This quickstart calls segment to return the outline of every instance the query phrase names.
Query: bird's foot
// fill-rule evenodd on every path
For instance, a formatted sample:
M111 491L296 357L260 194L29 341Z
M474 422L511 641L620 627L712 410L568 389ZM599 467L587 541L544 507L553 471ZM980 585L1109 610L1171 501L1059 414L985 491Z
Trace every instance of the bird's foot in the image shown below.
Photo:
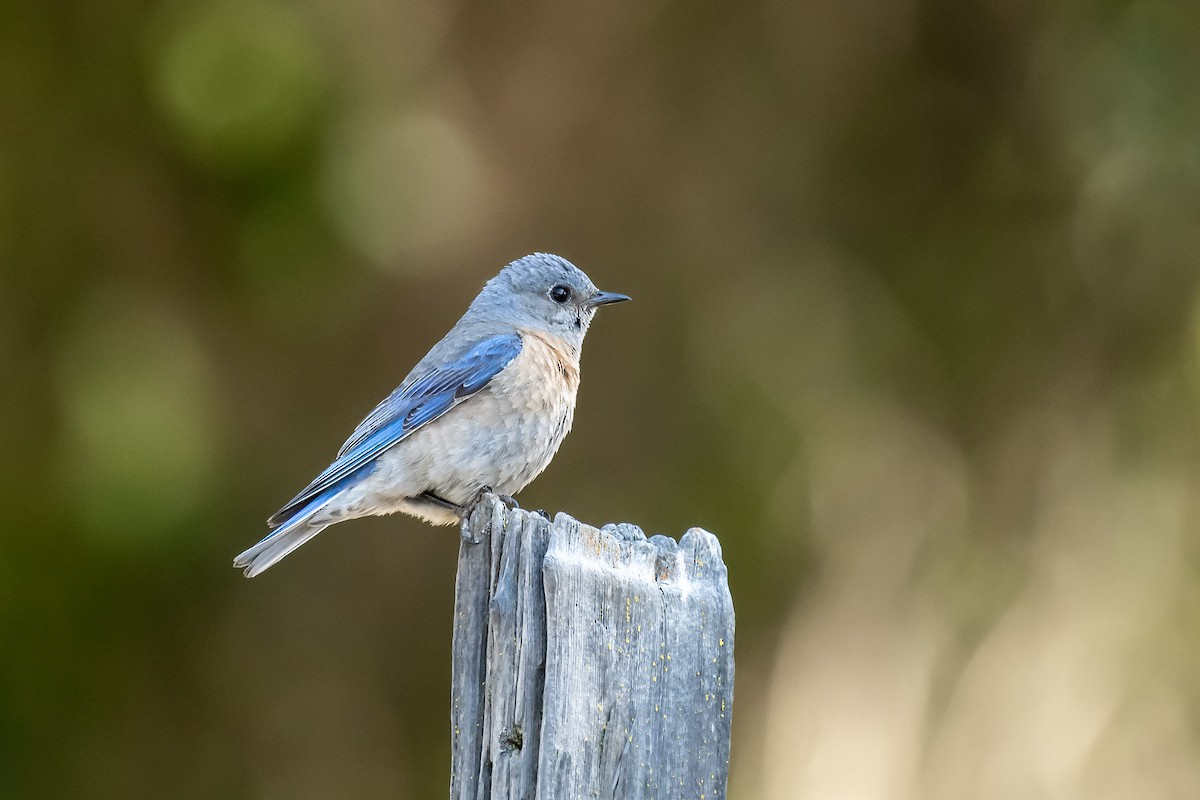
M540 516L546 520L550 522L551 517L547 511L540 508L535 510L534 509L534 513Z

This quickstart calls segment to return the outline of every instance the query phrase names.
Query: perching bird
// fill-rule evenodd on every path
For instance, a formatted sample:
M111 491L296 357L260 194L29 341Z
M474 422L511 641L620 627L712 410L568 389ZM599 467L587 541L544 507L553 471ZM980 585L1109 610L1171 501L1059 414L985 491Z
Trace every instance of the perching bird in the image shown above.
M362 421L325 471L267 521L273 532L233 560L250 578L264 571L330 525L357 517L404 512L438 525L458 523L470 503L484 490L514 496L546 468L571 427L580 377L580 352L585 335L598 306L631 299L625 295L599 291L584 273L562 257L537 252L509 264L485 285L463 316L406 377L401 385Z

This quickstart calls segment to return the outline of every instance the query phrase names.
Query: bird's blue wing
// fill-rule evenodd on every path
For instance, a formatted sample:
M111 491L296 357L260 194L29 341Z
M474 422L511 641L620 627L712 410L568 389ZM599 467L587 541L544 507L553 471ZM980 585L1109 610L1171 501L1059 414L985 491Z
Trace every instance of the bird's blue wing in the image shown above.
M268 520L268 525L274 527L283 523L316 496L356 474L383 452L483 388L519 355L522 345L520 336L514 333L494 336L484 340L452 362L424 373L396 390L366 417L339 451L337 459L305 489Z

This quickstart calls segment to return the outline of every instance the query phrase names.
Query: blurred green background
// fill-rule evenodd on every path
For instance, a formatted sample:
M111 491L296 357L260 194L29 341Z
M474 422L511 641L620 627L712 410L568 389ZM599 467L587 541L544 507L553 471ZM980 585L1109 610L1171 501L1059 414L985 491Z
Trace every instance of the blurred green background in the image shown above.
M398 517L339 525L254 582L229 567L232 556L264 534L263 520L325 465L360 418L397 383L503 263L536 249L560 253L635 302L602 313L589 338L576 427L550 470L522 495L523 504L675 535L698 524L721 536L738 613L738 677L730 793L735 799L1198 798L1200 778L1200 3L940 0L459 4L420 0L183 0L163 3L63 1L0 6L0 471L0 796L7 798L428 798L444 796L448 780L448 677L457 533Z

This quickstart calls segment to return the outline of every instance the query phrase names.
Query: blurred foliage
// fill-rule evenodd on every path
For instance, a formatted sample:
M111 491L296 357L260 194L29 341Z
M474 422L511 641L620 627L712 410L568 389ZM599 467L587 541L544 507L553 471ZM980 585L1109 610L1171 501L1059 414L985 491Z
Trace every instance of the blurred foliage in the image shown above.
M325 464L359 418L405 374L502 263L533 250L558 251L636 302L603 314L590 338L576 429L552 467L521 499L595 523L621 519L675 535L696 523L722 537L739 617L733 798L1190 798L1200 793L1200 545L1196 489L1200 474L1200 5L1160 0L1056 3L920 1L472 5L413 0L182 0L96 4L70 1L0 7L0 431L4 520L0 554L0 797L439 797L448 782L448 665L457 535L401 518L341 525L253 583L228 567L232 556L263 534L262 520Z

